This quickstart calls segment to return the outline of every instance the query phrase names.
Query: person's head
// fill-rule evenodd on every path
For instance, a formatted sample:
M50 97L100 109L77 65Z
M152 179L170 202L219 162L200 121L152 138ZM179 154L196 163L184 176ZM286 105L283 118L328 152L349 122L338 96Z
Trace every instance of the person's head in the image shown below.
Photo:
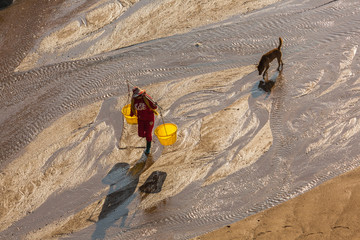
M140 87L135 86L132 91L133 91L133 96L131 97L136 98L138 98L143 96L144 93L145 95L145 90L138 88Z

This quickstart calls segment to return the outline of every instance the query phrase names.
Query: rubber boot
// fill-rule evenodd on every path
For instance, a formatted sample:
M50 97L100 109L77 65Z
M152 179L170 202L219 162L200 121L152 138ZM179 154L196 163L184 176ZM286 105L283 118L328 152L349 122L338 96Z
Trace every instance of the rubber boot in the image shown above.
M150 154L151 142L152 141L147 141L146 146L145 155L149 156L148 155Z

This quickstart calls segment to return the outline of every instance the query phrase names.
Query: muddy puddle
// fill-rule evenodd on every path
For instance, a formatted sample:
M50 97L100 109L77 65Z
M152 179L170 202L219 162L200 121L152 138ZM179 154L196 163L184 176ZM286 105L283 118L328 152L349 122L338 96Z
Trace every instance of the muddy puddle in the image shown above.
M0 188L0 239L188 239L231 223L290 199L340 174L359 166L359 131L360 61L358 47L360 32L360 4L356 0L320 1L221 1L159 1L54 1L31 9L28 2L19 0L0 11L0 26L7 30L0 32L0 42L2 46L0 94ZM126 122L121 112L122 107L129 103L128 86L140 85L160 104L165 121L178 125L176 144L163 147L155 136L150 159L143 155L145 141L136 136L137 127ZM256 66L262 55L278 45L278 36L283 38L283 71L276 72L277 63L273 62L269 74L271 84L262 89ZM163 122L157 117L155 127ZM23 11L21 17L17 17L16 11ZM39 14L29 14L36 10Z

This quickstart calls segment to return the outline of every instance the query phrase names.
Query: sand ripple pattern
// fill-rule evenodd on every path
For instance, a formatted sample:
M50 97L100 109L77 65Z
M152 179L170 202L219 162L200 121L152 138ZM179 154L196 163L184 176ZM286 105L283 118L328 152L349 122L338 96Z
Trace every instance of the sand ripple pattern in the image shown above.
M256 86L260 79L255 70L233 82L225 89L214 89L192 92L177 99L165 115L168 120L175 122L180 127L191 126L235 103L239 98L245 98L251 116L259 120L254 131L245 133L252 139L269 122L273 141L268 151L255 162L222 179L205 184L207 178L223 165L224 153L212 155L211 166L205 176L182 190L152 213L134 211L131 220L125 228L110 226L107 232L106 239L188 239L235 221L285 201L331 178L360 165L358 144L360 134L359 113L360 82L359 78L360 64L358 45L360 41L360 4L357 0L319 1L300 1L285 0L247 15L237 16L221 23L204 27L188 33L159 39L103 54L93 58L45 66L29 71L5 75L0 84L0 127L0 163L3 168L14 158L44 129L64 114L96 102L114 97L125 97L127 93L126 79L140 86L157 85L170 89L175 84L185 84L188 78L256 64L262 54L278 44L278 35L284 38L284 71L276 79L275 89L269 94L259 91ZM91 238L85 230L69 235L68 239ZM158 148L158 155L165 154L166 150ZM240 145L245 142L239 137L236 143ZM184 130L183 135L192 133ZM163 100L159 92L159 102ZM238 152L237 146L231 146Z

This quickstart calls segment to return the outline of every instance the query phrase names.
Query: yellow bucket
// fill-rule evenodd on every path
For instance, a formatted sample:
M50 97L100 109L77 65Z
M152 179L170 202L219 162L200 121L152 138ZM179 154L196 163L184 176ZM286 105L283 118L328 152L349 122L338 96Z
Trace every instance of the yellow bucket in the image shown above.
M176 142L177 134L177 126L174 124L170 123L166 123L159 126L155 129L155 134L158 138L161 144L165 146L174 144Z
M134 116L130 116L131 110L131 104L129 104L125 106L122 109L122 113L124 116L128 124L137 124L138 122L137 118L134 114Z

